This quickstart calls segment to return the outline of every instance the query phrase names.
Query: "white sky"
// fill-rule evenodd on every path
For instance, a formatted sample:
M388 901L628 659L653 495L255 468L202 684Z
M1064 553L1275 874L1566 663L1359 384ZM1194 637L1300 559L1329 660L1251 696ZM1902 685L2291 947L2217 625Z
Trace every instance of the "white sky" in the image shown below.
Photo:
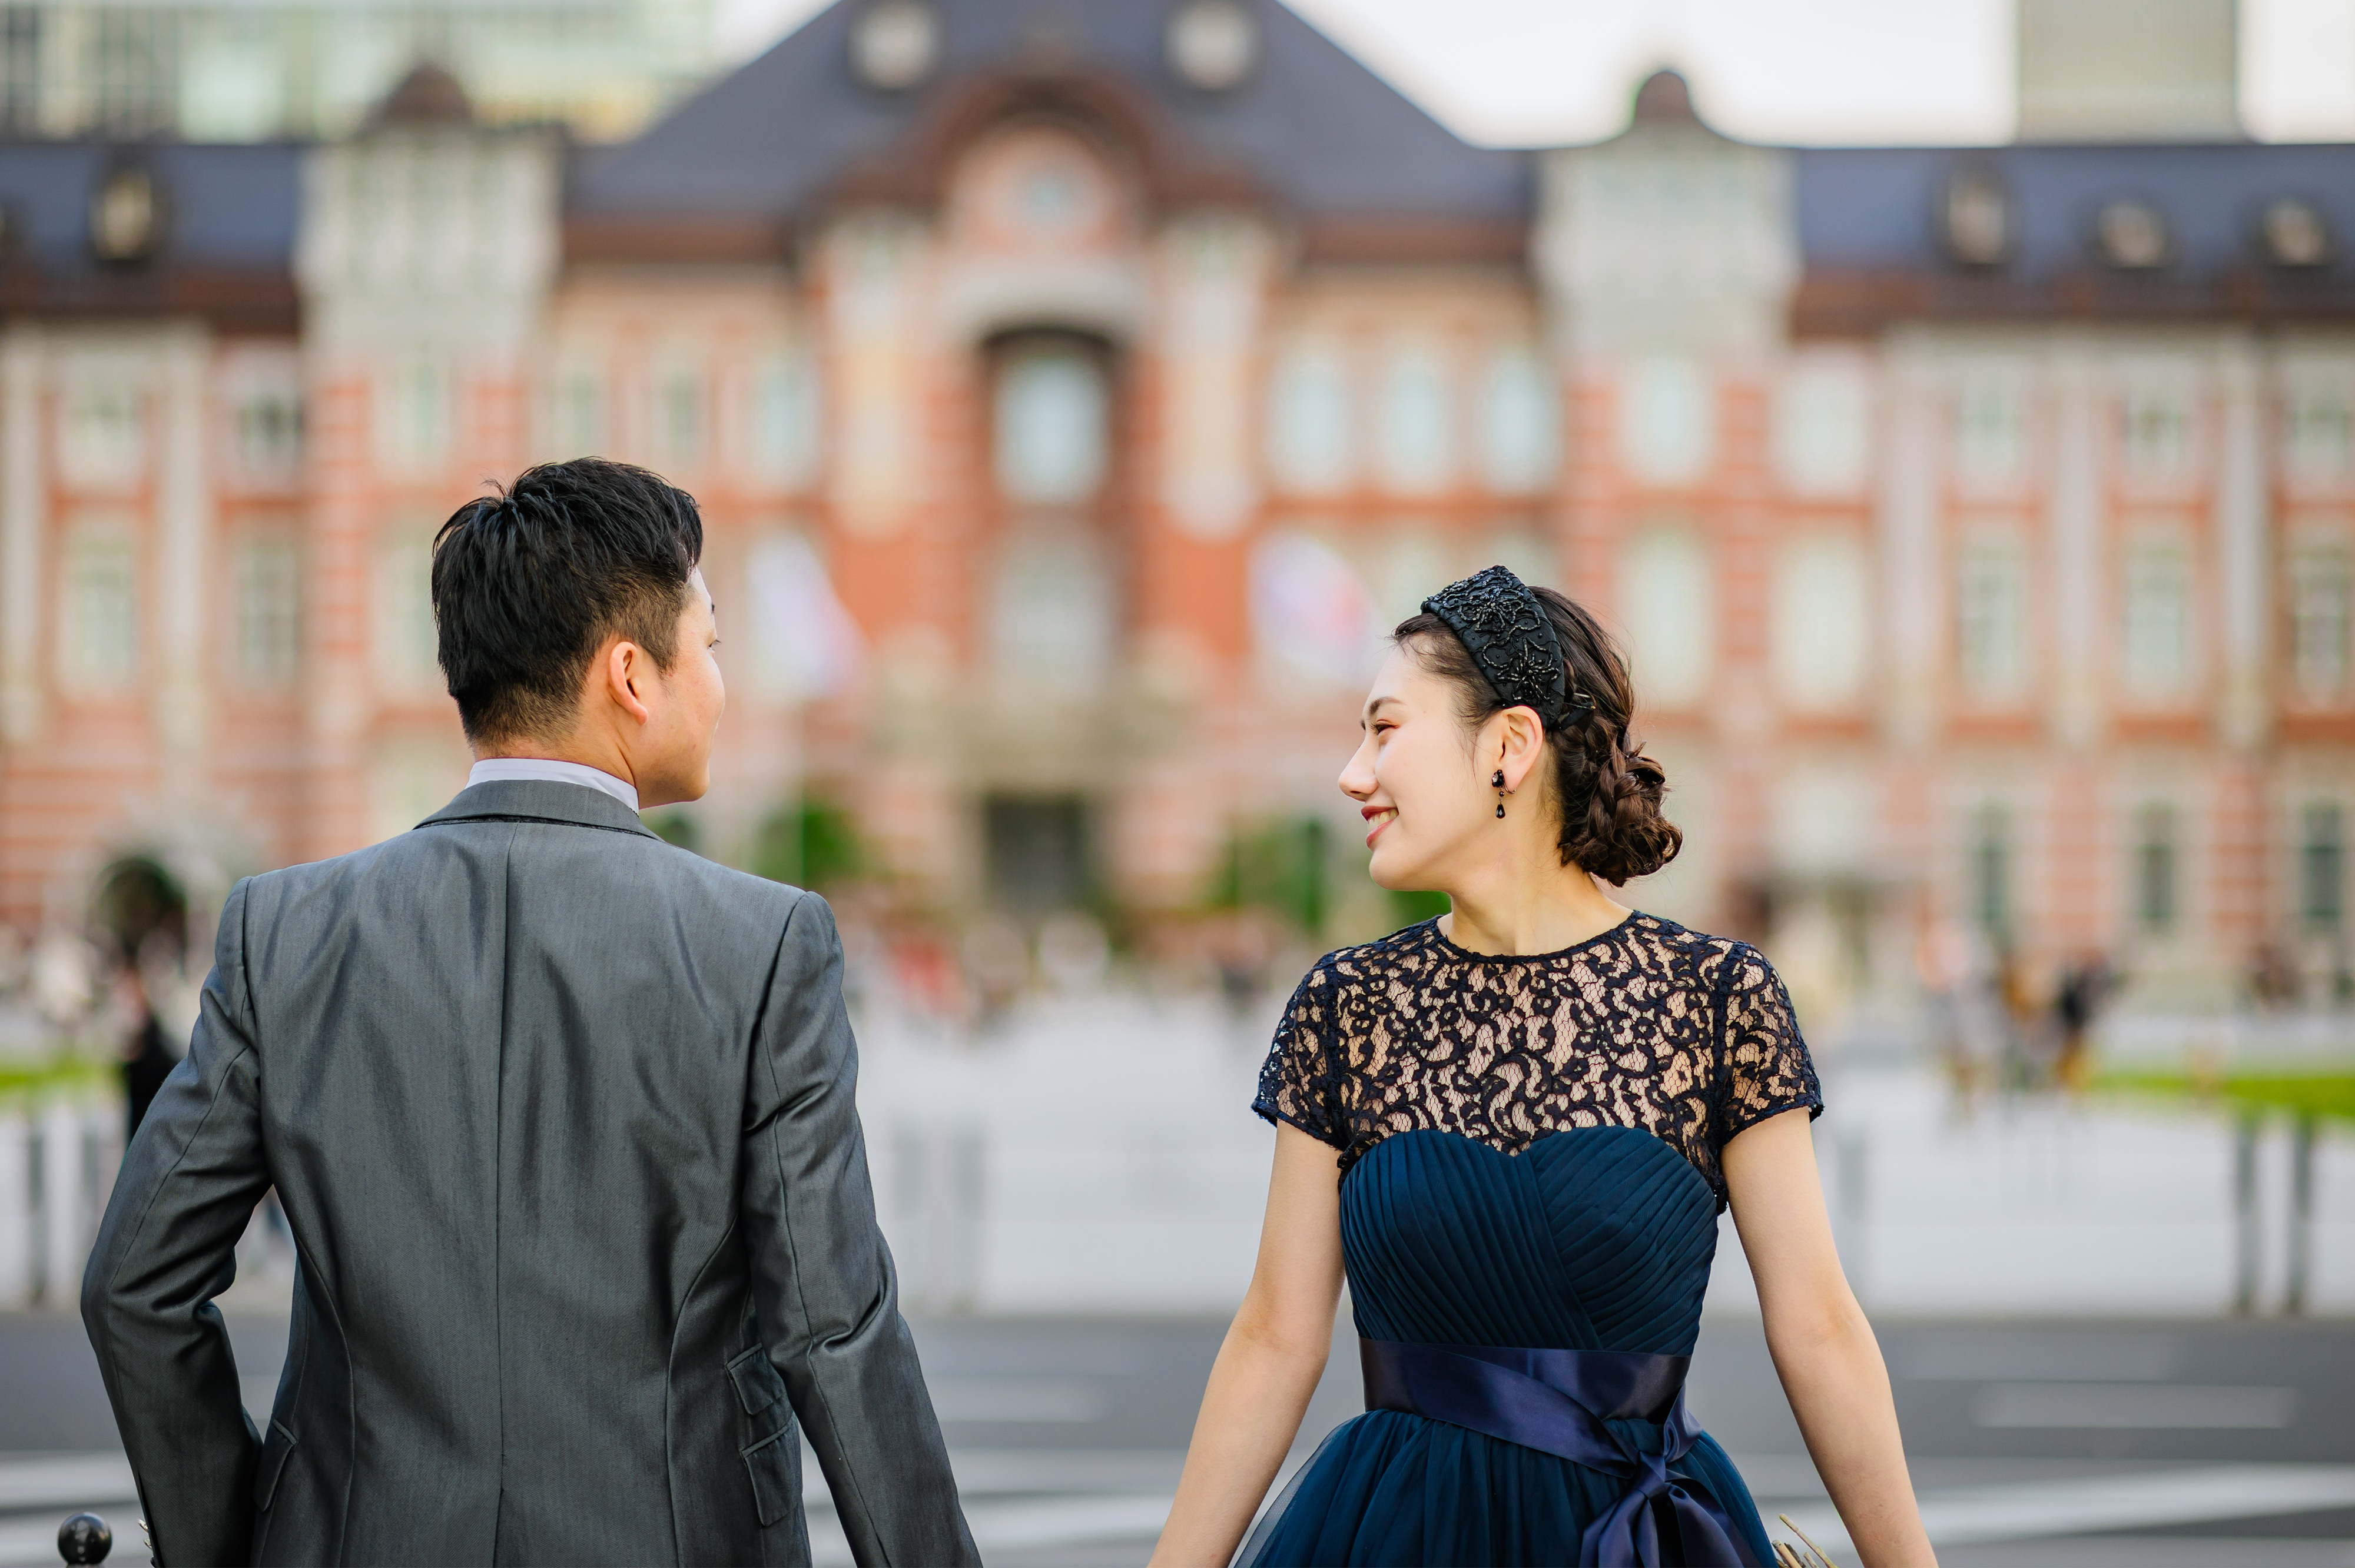
M1782 143L1966 143L2007 140L2013 123L2012 0L1286 0L1291 5L1468 139L1502 144L1547 144L1599 139L1621 128L1633 84L1656 64L1675 64L1692 80L1699 109L1718 129L1742 138ZM2355 0L2243 0L2242 96L2243 117L2254 135L2283 140L2355 140ZM823 7L827 0L714 0L729 57L748 58Z

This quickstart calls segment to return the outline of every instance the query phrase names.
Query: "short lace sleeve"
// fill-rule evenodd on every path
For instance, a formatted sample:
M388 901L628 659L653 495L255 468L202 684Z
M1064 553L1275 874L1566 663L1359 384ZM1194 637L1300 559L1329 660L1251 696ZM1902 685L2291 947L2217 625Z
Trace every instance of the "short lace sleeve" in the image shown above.
M1252 1110L1272 1123L1289 1123L1328 1145L1346 1150L1350 1143L1348 1124L1340 1104L1341 1055L1337 1044L1337 991L1335 978L1322 963L1304 978L1284 1012L1262 1072Z
M1767 960L1753 948L1738 944L1729 957L1721 1013L1724 1055L1724 1086L1719 1119L1718 1147L1748 1128L1781 1113L1804 1107L1819 1116L1823 1106L1819 1083L1785 985Z

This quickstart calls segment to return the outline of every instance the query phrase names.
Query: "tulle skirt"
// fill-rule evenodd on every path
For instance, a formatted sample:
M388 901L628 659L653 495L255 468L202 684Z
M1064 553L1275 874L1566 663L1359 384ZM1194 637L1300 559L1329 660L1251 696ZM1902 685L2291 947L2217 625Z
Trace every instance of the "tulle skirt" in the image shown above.
M1418 1415L1387 1410L1369 1412L1335 1429L1271 1510L1237 1559L1242 1568L1576 1568L1586 1527L1613 1510L1625 1489L1621 1479L1560 1457ZM1754 1502L1734 1466L1716 1441L1703 1434L1673 1471L1710 1496L1733 1525L1736 1542L1762 1565L1774 1561Z

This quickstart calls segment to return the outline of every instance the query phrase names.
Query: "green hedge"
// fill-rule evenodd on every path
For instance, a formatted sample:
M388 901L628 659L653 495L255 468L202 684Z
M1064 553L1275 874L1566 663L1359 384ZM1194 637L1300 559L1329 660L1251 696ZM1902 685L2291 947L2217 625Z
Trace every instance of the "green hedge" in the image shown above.
M2110 1071L2099 1074L2092 1086L2101 1092L2227 1106L2245 1111L2275 1111L2319 1118L2355 1121L2355 1073L2294 1074L2251 1071L2228 1074L2221 1079L2197 1079L2185 1072Z
M64 1056L44 1063L0 1062L0 1097L69 1090L120 1092L122 1082L121 1070L114 1063L80 1056Z

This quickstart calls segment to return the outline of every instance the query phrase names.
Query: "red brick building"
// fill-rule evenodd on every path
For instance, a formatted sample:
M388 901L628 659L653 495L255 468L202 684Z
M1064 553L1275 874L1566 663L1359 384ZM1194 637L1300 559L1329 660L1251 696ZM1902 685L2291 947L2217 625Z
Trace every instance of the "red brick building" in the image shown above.
M0 146L0 201L15 247L0 274L0 925L80 921L101 869L128 853L161 855L203 896L237 872L350 849L421 818L462 781L466 756L432 666L424 552L453 506L533 460L599 450L648 462L702 498L732 689L717 788L697 814L705 851L733 859L805 781L847 806L911 895L948 912L1103 897L1146 909L1197 902L1240 821L1327 814L1377 633L1437 584L1497 558L1589 600L1624 628L1689 850L1637 902L1806 947L1852 980L1901 983L1924 916L1982 926L2034 958L2104 950L2133 965L2154 1002L2219 1001L2269 949L2318 1001L2345 965L2346 840L2355 805L2355 161L2345 149L2214 143L1806 151L1737 144L1701 124L1672 76L1646 86L1625 134L1590 148L1501 152L1465 145L1292 15L1263 0L1108 0L1050 16L975 0L846 0L630 143L595 150L469 122L447 82L414 78L367 133L322 147Z

